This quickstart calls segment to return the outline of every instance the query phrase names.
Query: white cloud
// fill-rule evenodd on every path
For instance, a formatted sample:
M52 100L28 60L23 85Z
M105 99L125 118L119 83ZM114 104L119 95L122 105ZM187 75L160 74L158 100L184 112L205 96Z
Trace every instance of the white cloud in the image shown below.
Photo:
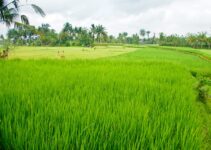
M87 1L83 0L62 0L53 2L49 0L29 0L29 2L37 4L43 8L47 14L46 18L42 18L27 9L23 9L23 12L26 12L29 17L31 24L38 26L42 23L48 23L59 32L65 22L69 22L76 26L82 26L89 27L92 23L99 24L103 24L106 28L109 33L117 35L120 32L126 31L130 33L130 34L138 32L142 28L148 29L155 33L164 32L168 34L173 33L185 34L189 32L195 32L206 31L211 32L211 19L209 19L211 16L211 0L146 0L100 0L91 0ZM5 33L7 29L2 25L0 25L0 34Z

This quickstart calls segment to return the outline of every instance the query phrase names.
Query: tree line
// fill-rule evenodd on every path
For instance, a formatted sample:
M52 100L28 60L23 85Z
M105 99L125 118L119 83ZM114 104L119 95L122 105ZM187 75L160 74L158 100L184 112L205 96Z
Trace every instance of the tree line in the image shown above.
M160 33L159 40L159 45L163 46L167 46L184 47L201 48L206 49L210 49L211 47L211 37L205 32L199 32L201 33L193 34L187 34L186 36L172 35L167 36L163 33Z
M116 43L127 44L158 44L162 46L176 46L185 47L200 48L204 48L211 49L211 37L205 32L194 34L189 34L185 36L175 35L165 35L164 33L160 33L158 38L155 34L151 35L151 31L146 30L142 29L137 33L130 36L127 32L119 33L117 37L108 34L104 26L100 25L96 25L92 24L90 28L78 27L74 27L69 23L65 23L61 31L58 33L47 24L43 24L37 28L29 24L29 21L26 15L20 13L20 8L30 6L37 13L43 17L45 16L45 12L38 6L34 4L21 4L19 0L13 0L9 1L5 0L0 0L0 23L6 24L6 26L10 26L14 23L14 28L9 30L7 34L8 38L6 42L4 36L0 35L0 45L2 45L2 41L4 41L3 44L13 42L11 43L17 45L46 46L92 46L95 44L107 43L111 43L118 44Z
M139 34L137 33L133 34L130 36L127 32L119 33L117 37L108 34L105 27L102 25L98 25L92 24L89 28L73 26L69 23L65 23L63 27L59 33L58 33L53 29L51 28L49 24L43 24L37 28L33 26L24 24L17 26L14 28L9 30L7 34L8 39L14 44L17 45L43 46L92 46L95 44L109 43L118 44L118 43L125 44L140 44L140 42L146 42L151 43L155 42L155 37L151 38L150 37L150 31L146 31L142 29Z
M106 29L103 25L96 25L92 24L89 28L73 26L69 23L65 23L63 27L59 33L52 29L49 24L43 24L37 28L33 26L23 24L12 29L8 30L7 36L10 41L15 45L21 46L25 45L32 46L82 46L91 47L96 44L100 45L101 44L110 44L108 43L115 44L158 44L162 46L188 47L197 48L211 49L211 37L205 32L194 34L187 34L186 36L174 35L165 35L164 33L160 33L157 37L149 31L142 29L137 33L130 35L126 32L119 33L118 36L109 35ZM1 36L2 40L4 38Z

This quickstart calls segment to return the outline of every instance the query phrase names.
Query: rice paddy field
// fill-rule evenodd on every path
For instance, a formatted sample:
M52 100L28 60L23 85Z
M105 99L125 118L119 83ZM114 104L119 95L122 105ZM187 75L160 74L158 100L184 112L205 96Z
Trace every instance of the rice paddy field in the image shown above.
M11 51L10 55L10 59L43 59L41 58L48 59L60 59L62 55L63 56L66 57L64 58L70 60L75 59L94 59L107 57L116 56L126 53L135 51L137 49L131 48L127 48L118 46L108 47L99 46L97 47L92 48L76 47L30 47L16 47Z
M12 51L9 60L0 60L0 149L32 149L36 150L41 149L109 149L147 149L151 150L164 149L207 150L211 149L211 105L210 101L211 73L211 62L197 55L189 54L167 48L159 47L116 47L97 47L96 49L86 48L58 48L65 53L65 58L60 58L57 54L57 48L19 47ZM209 53L207 49L204 55ZM189 50L184 47L184 51Z

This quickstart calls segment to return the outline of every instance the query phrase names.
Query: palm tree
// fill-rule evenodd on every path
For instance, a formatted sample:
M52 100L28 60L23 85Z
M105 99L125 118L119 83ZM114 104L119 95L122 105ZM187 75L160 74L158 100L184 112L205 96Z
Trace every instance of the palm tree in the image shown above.
M6 0L0 0L0 23L4 23L8 26L9 26L14 23L15 25L19 25L21 24L17 22L18 17L21 20L22 24L29 25L29 21L26 15L21 15L20 13L20 9L21 7L30 6L32 7L34 11L44 17L45 15L44 11L38 6L34 4L28 4L22 5L19 0L13 0L10 2L9 2Z
M207 40L208 49L210 49L211 47L211 37L208 37Z
M149 40L149 38L151 32L150 31L146 31L146 33Z
M147 32L143 29L140 30L140 34L144 39L146 34L146 33Z
M200 45L200 48L203 48L206 44L207 33L203 32L202 32L200 33L199 33L197 37Z
M195 47L197 43L196 44L197 40L196 36L192 34L188 34L187 41L190 46L194 48L195 48Z
M72 25L71 24L67 22L68 23L65 23L63 28L62 31L62 32L66 32L71 33L72 31Z
M107 34L104 27L101 25L100 25L96 26L96 28L97 40L100 44L102 40L102 37L103 39L106 35L107 37Z
M123 39L123 43L127 43L128 32L127 34L127 32L123 32L122 35Z
M71 24L69 23L65 23L63 29L62 28L62 33L64 33L68 36L68 40L72 40L73 38L73 28Z
M95 42L96 30L96 28L94 24L92 24L91 27L91 34L93 41L94 42Z
M152 42L152 44L155 44L156 42L156 33L153 33Z

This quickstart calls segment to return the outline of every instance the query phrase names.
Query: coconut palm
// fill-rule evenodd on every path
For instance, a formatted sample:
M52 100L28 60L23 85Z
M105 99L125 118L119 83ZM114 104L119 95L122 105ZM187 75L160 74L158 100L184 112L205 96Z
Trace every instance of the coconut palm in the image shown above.
M197 43L196 44L197 40L197 37L193 34L188 34L187 41L190 46L194 48L197 48L195 47Z
M62 31L63 32L68 32L70 35L73 31L73 29L71 24L67 22L68 23L65 23L63 28Z
M201 32L200 34L199 32L197 37L199 42L200 48L202 48L206 45L207 41L206 42L207 37L207 33L205 32Z
M96 27L93 23L91 26L91 34L93 41L94 43L95 41L96 31Z
M148 40L151 32L152 31L146 31L146 33L148 38Z
M128 33L126 32L122 32L124 33L119 33L118 38L119 43L127 43Z
M96 27L97 40L100 44L102 40L105 36L107 36L107 34L105 30L105 27L101 26L103 25L99 25L97 26Z
M71 24L67 22L68 23L65 23L61 33L65 35L66 35L67 40L72 40L73 38L74 31L72 30L74 30Z
M146 34L146 33L147 32L143 29L140 30L140 34L144 39Z
M10 24L21 25L17 21L19 17L19 21L20 19L22 23L28 25L29 23L29 21L26 15L24 15L20 14L20 8L22 7L31 6L34 11L44 17L45 16L45 12L38 6L34 4L28 4L22 5L19 0L13 0L9 2L7 1L9 0L0 0L0 23L4 23L8 26L12 25Z
M211 37L208 37L206 41L207 41L208 49L210 49L211 47Z

